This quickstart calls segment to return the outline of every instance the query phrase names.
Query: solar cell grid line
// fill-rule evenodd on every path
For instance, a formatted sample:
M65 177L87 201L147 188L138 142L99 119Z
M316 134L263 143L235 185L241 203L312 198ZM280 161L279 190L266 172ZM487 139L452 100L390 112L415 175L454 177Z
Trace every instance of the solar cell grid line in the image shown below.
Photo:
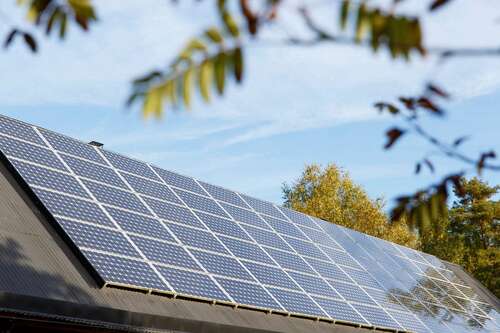
M261 219L258 214L253 211L245 209L239 207L224 203L220 203L221 207L236 221L269 230L271 230L264 220Z
M96 270L105 282L105 286L110 284L112 285L116 284L124 286L131 286L140 289L166 291L174 291L171 287L163 281L159 275L146 263L142 261L123 258L118 256L114 256L92 251L82 250L83 254Z
M269 248L265 248L266 252L273 258L275 262L285 269L293 270L295 271L302 272L314 275L318 274L298 255L294 253L287 252L276 249Z
M112 168L100 164L75 157L62 153L61 152L60 156L77 176L83 177L103 183L110 185L116 186L125 189L130 189L120 178Z
M263 287L256 283L250 283L242 281L223 278L221 277L215 277L215 279L231 296L235 301L241 305L247 305L256 307L262 309L269 310L286 311L284 307Z
M67 172L67 168L61 163L55 155L54 152L47 148L22 141L2 135L0 135L0 151L7 156L21 159L30 162L36 163L40 165Z
M203 188L192 178L174 172L159 168L155 166L151 166L152 169L166 184L195 193L206 196L207 194Z
M147 207L140 201L137 195L132 192L127 191L117 188L87 180L82 180L82 182L85 186L99 202L109 205L126 209L132 211L136 211L145 214L149 214Z
M119 172L121 176L129 185L134 191L140 194L145 195L159 199L182 205L181 201L177 198L169 187L163 183L126 173L122 171Z
M58 151L77 156L85 158L85 159L106 165L106 163L96 151L93 146L75 139L59 134L40 128L36 128L36 130L43 138L45 142L49 144L49 146Z
M203 266L209 273L220 276L234 278L246 281L250 281L255 282L256 280L241 263L237 259L230 256L216 254L194 249L190 249L190 251L194 256Z
M361 286L364 286L382 290L384 289L381 284L374 279L368 271L362 270L358 270L347 267L341 267L342 270L352 279L358 284Z
M399 302L397 298L388 291L384 290L375 289L367 287L362 286L361 288L380 306L386 309L390 309L397 310L401 312L409 312L408 308L406 308L403 304Z
M331 318L335 320L335 322L340 322L357 323L362 325L366 325L371 324L363 318L348 302L342 301L321 297L313 297L314 299Z
M228 254L224 246L214 234L207 230L202 230L176 224L169 223L167 226L168 228L176 237L184 245L196 248L203 249L219 253Z
M112 225L122 233L125 238L133 247L140 255L142 259L146 261L146 263L149 267L157 276L161 281L161 282L169 288L168 290L172 290L171 286L168 283L159 273L156 269L152 264L148 262L146 257L141 251L131 240L129 236L125 233L121 227L103 207L102 203L100 203L89 189L85 185L82 180L77 177L77 179L81 186L86 189L88 195L92 198L99 209L103 214L110 221ZM55 151L56 156L62 163L65 167L69 169L67 164L61 157L59 153ZM49 147L52 147L50 143L42 135L42 138ZM102 152L96 149L96 153L101 157ZM106 159L100 157L104 160ZM72 172L73 176L75 174Z
M379 307L365 305L359 304L352 304L353 307L367 320L374 326L379 327L396 329L401 330L405 329L399 325L389 314Z
M183 206L172 204L167 202L152 198L148 197L140 197L145 203L159 218L163 220L181 224L186 225L193 226L199 228L205 228L204 226L188 208Z
M138 235L153 237L162 240L170 241L175 243L176 241L170 233L168 229L163 225L158 218L154 218L122 210L122 209L110 207L105 207L105 209L122 228L125 232L129 233L140 234Z
M258 243L262 245L279 249L292 252L294 251L279 235L273 232L261 229L246 225L242 225L243 229Z
M339 281L343 281L351 283L355 282L343 271L335 264L331 262L326 262L310 258L307 262L319 275L326 279L331 279Z
M102 149L97 149L100 153L108 162L111 165L116 169L128 172L132 174L137 175L154 180L161 181L157 176L147 164L125 156Z
M310 227L311 228L321 230L317 224L308 216L299 212L280 206L278 206L278 208L283 214L283 215L287 217L287 220L297 225L301 225Z
M305 294L300 292L291 291L270 287L265 287L283 306L286 310L293 314L304 315L309 315L313 317L320 318L331 318L312 298Z
M153 262L162 264L201 271L203 272L202 268L194 261L186 250L182 246L169 243L163 241L150 239L137 236L130 236L133 243L143 252L147 259Z
M259 262L270 264L274 264L274 261L254 242L250 242L227 237L228 236L219 236L219 238L222 242L229 250L233 255L241 259L246 259L254 261Z
M23 140L40 145L45 146L45 144L38 134L34 129L33 126L17 120L1 115L0 116L0 132Z
M363 268L361 264L347 252L341 251L334 249L321 246L319 246L320 250L324 252L332 261L340 265L349 267L354 268L358 270L363 270Z
M302 289L289 277L287 273L280 268L276 266L267 265L254 263L255 262L242 261L242 263L262 285L266 285L271 286L284 288L298 291Z
M206 213L196 211L195 213L209 229L213 231L214 233L246 240L250 240L250 239L246 232L234 221L217 216Z
M86 198L90 198L82 187L80 186L74 176L64 173L21 161L12 159L10 162L21 175L24 180L30 185L34 186L38 186L56 191Z
M303 256L310 257L326 261L330 261L330 259L317 247L312 243L303 240L297 239L291 237L283 236L283 238L299 255Z
M246 202L248 206L252 207L256 212L264 214L275 217L276 218L282 219L286 219L284 215L275 207L275 205L269 202L265 201L242 194L238 194L242 200Z
M197 181L199 185L201 185L204 189L210 196L216 200L232 204L247 209L251 209L239 196L236 192L214 185L206 183L201 181Z
M366 292L362 290L359 286L354 284L338 281L328 280L328 283L346 300L350 302L354 302L372 305L376 305L376 303L370 298Z
M200 211L208 212L209 213L227 218L230 218L230 216L226 214L224 210L216 203L216 201L210 198L189 192L178 189L174 189L175 194L183 201L188 208Z
M395 320L400 324L400 326L409 331L417 333L432 333L432 331L428 328L425 325L418 317L411 313L407 313L391 310L387 310L387 313Z
M308 239L301 230L296 226L292 223L285 220L278 219L264 215L260 216L271 226L273 230L283 235L290 236L301 239Z
M55 218L78 247L85 248L92 250L99 250L114 254L137 258L141 258L139 254L119 230L111 230L72 221L62 218Z
M306 292L310 294L314 294L320 296L337 299L343 299L341 295L336 292L325 280L318 276L307 275L302 273L295 272L289 271L288 273L291 278Z
M325 247L336 249L340 251L344 251L344 249L332 238L326 233L318 230L307 227L302 226L298 225L299 229L307 236L308 240L312 241L312 242L322 246Z

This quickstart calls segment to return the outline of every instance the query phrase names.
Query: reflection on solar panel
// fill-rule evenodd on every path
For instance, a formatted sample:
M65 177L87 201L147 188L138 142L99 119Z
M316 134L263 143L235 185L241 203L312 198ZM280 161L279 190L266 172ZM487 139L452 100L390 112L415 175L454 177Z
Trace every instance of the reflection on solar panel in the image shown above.
M499 332L499 314L436 257L369 236L257 199L119 155L31 125L0 116L0 149L12 166L30 187L67 237L86 259L105 285L115 285L264 309L272 311L402 331L425 332Z

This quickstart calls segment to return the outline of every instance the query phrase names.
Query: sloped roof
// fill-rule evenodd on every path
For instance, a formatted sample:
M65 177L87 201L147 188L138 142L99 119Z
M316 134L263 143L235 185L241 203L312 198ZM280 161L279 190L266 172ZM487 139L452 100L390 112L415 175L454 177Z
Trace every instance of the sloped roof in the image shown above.
M143 294L139 292L112 288L101 288L51 225L42 210L35 202L13 173L9 170L7 162L2 159L0 171L0 318L34 319L68 324L98 327L102 329L135 331L228 332L303 332L307 331L348 333L366 331L367 329L255 311L180 299L172 299L164 296Z

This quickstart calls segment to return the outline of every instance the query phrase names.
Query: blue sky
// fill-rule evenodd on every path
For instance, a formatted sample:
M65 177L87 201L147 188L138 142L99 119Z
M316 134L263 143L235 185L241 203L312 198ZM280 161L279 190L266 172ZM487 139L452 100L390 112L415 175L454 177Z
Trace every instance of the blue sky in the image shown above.
M383 150L384 130L396 123L391 118L377 114L372 107L373 102L404 94L417 93L429 77L446 88L456 97L446 106L449 113L446 119L425 118L425 124L443 138L451 140L462 133L472 137L464 146L465 151L476 157L482 149L493 149L499 152L500 58L458 59L439 65L432 56L411 62L393 61L384 53L375 55L361 48L329 45L311 48L296 48L272 46L263 42L247 48L245 85L229 87L227 96L208 106L198 101L191 112L167 113L162 121L144 121L136 109L124 109L131 79L156 67L165 66L189 38L216 21L210 1L172 6L169 1L107 0L96 2L100 21L87 35L70 28L67 41L41 40L40 52L33 57L20 42L0 55L0 113L88 141L96 140L104 143L107 148L178 172L275 202L281 203L281 183L296 179L306 163L334 163L345 168L358 183L365 187L372 198L383 197L390 203L395 196L411 191L437 180L440 175L462 168L461 164L445 159L436 159L437 176L425 172L418 176L413 174L415 161L430 149L418 138L406 137L389 152ZM428 46L491 46L498 45L500 2L491 0L476 2L456 0L444 10L424 20ZM282 12L281 23L263 36L268 41L279 39L285 31L303 33L292 15L300 1L289 1ZM336 11L324 0L312 13L321 23L335 27L329 14ZM2 1L0 9L9 16L11 24L23 25L23 12ZM422 13L422 1L408 0L409 11ZM492 184L500 184L500 174L487 172L482 176ZM0 35L6 35L8 25L0 25Z

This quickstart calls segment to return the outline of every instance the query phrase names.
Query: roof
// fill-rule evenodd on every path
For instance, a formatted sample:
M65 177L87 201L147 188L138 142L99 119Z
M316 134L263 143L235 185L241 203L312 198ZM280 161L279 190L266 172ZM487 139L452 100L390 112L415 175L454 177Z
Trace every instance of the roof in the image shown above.
M42 211L2 161L0 171L0 317L32 318L75 325L82 325L119 330L134 330L198 332L331 332L346 333L367 331L363 328L356 328L343 325L285 316L182 299L173 299L158 295L143 294L139 292L114 288L101 288L66 243L54 229Z

